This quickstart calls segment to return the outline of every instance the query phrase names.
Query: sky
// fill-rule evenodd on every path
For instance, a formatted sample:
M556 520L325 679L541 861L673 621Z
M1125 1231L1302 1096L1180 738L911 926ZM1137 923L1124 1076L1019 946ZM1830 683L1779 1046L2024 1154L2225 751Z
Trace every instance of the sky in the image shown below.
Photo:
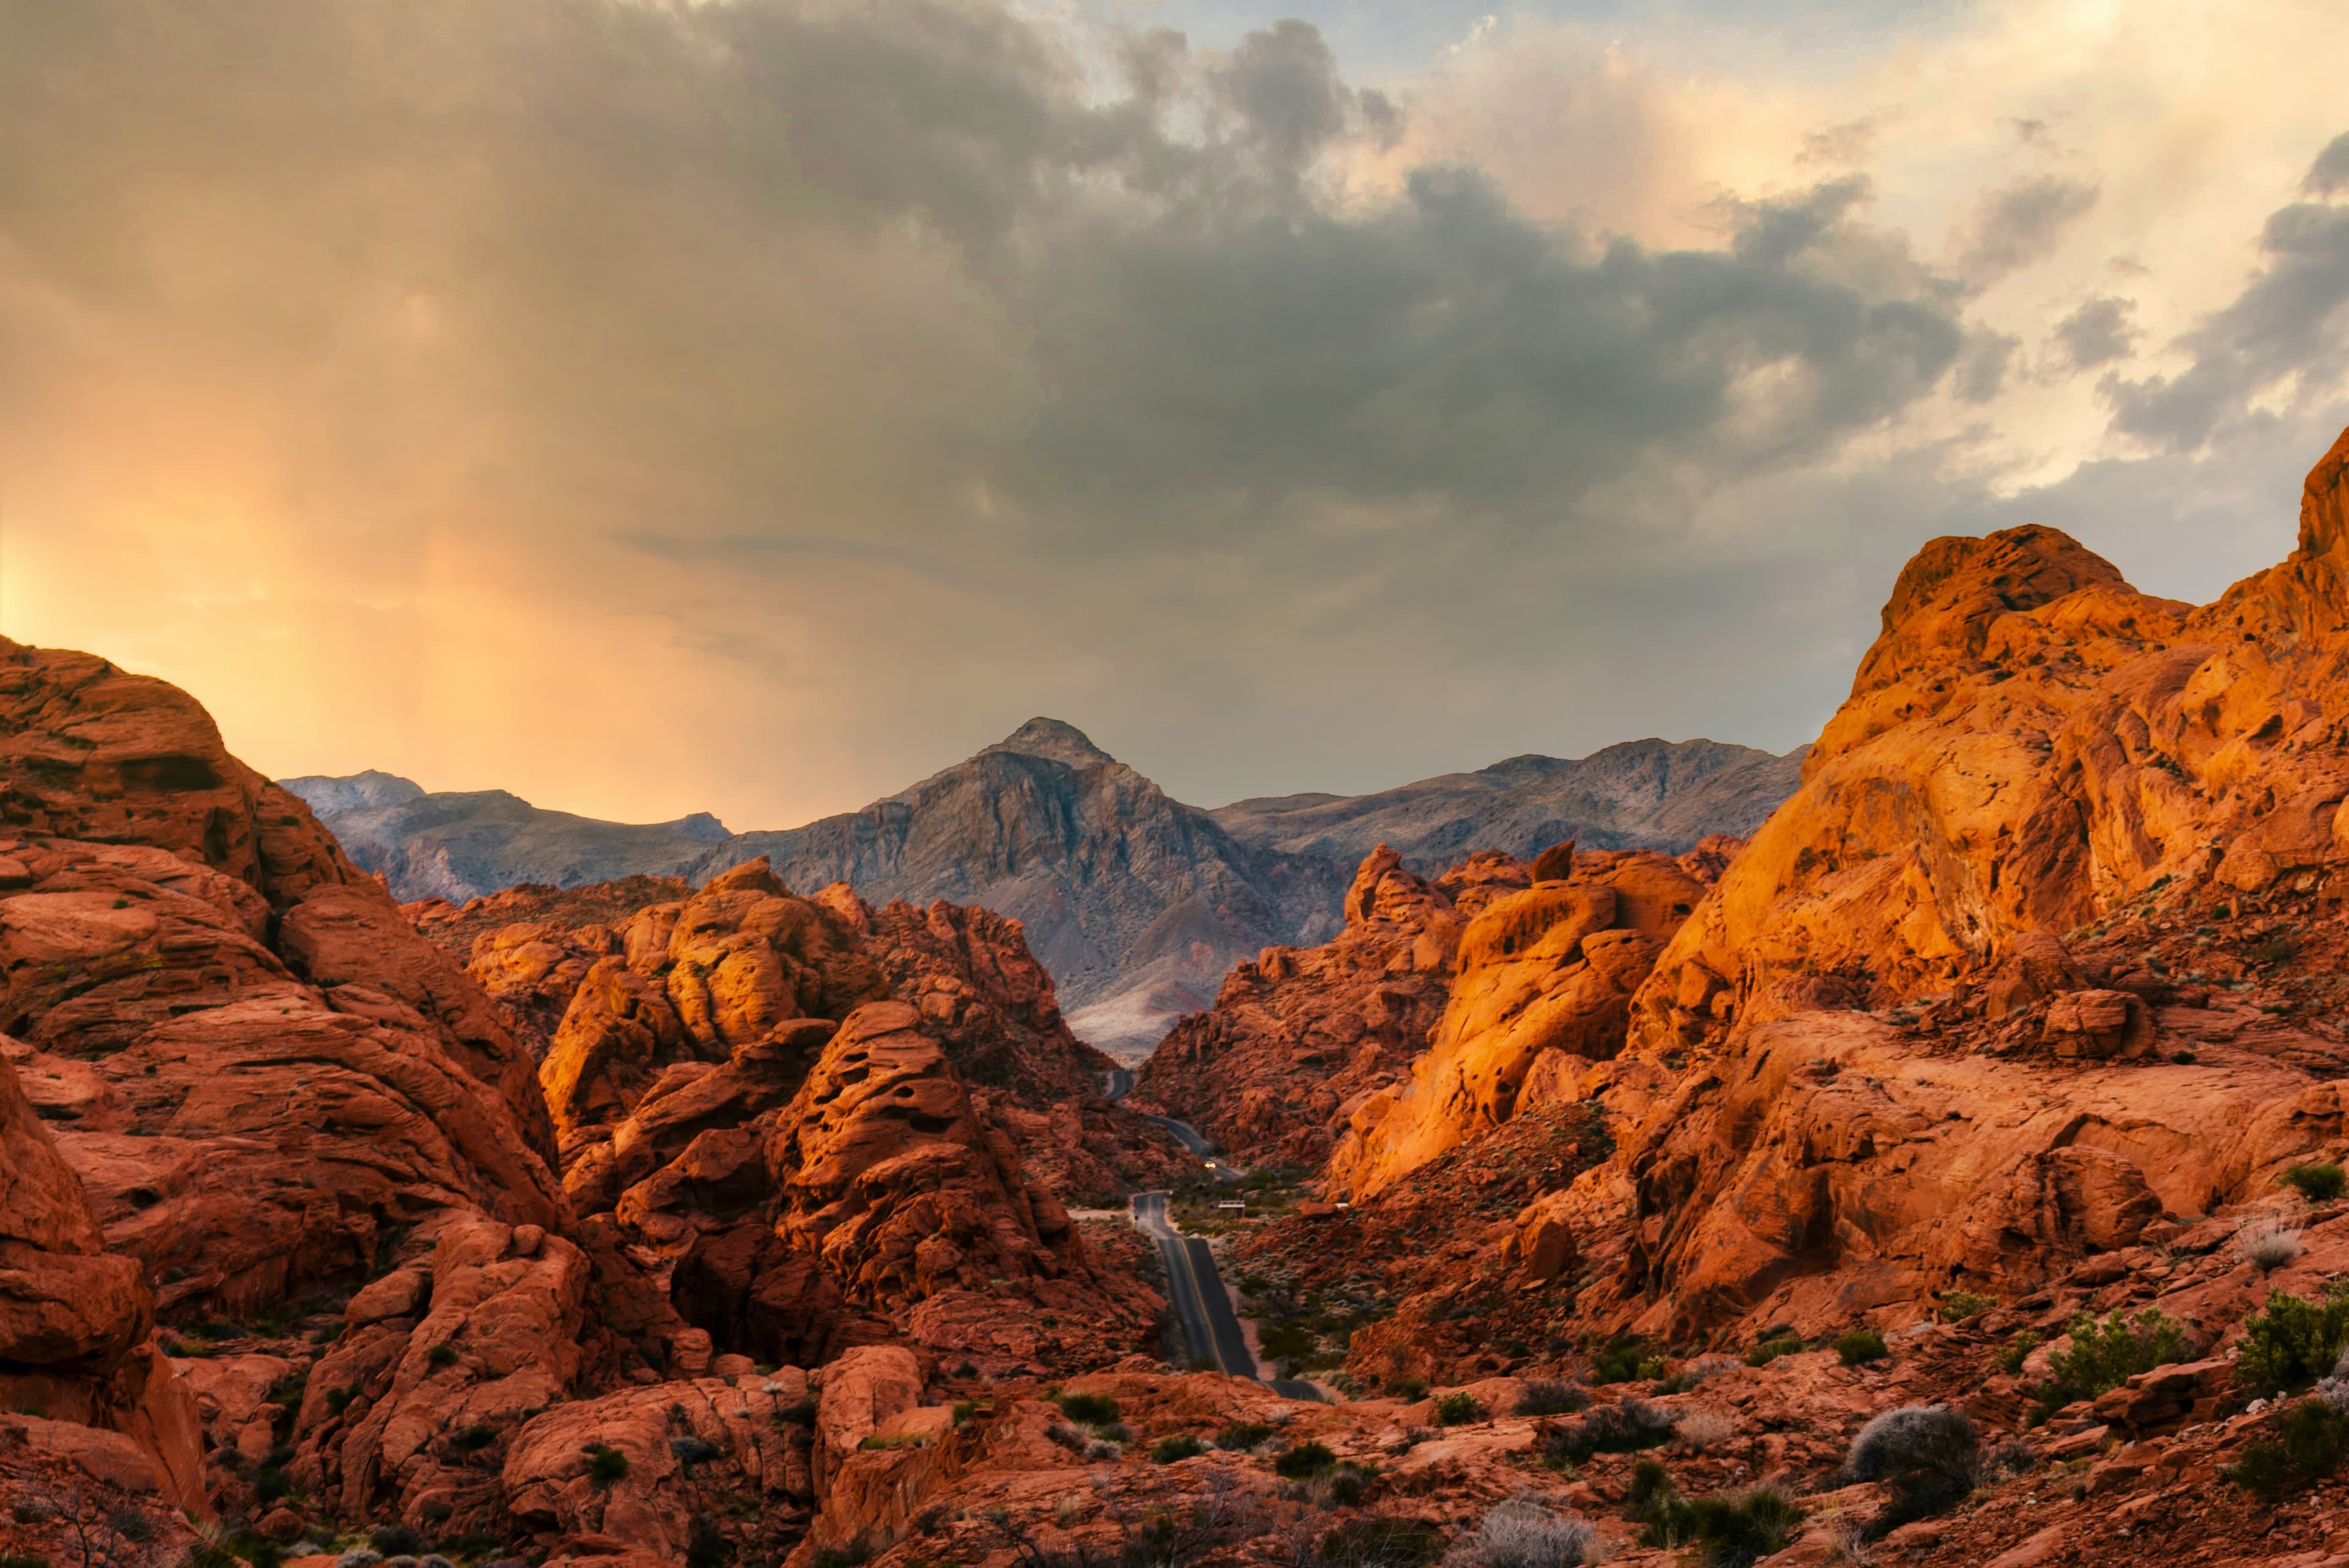
M0 0L0 632L167 677L208 704L234 752L273 776L386 768L437 789L508 788L543 805L640 822L711 809L735 828L786 826L887 794L1044 713L1068 721L1186 801L1381 787L1532 751L1569 756L1648 734L1793 747L1841 700L1899 565L1931 536L2040 523L2067 529L2148 590L2199 602L2291 549L2300 478L2349 420L2349 112L2321 61L2349 47L2339 0L1868 0L1852 5L1143 0Z

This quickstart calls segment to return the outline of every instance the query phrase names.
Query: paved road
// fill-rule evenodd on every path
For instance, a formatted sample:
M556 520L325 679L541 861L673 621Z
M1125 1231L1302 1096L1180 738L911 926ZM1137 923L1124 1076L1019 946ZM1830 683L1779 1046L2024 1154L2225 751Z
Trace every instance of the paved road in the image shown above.
M1185 1236L1174 1228L1167 1212L1167 1192L1137 1193L1131 1202L1135 1227L1156 1241L1166 1263L1172 1303L1192 1358L1212 1360L1224 1374L1263 1381L1207 1243L1202 1239ZM1275 1377L1268 1386L1288 1398L1319 1400L1322 1394L1307 1381Z
M1183 1147L1199 1158L1221 1181L1243 1180L1249 1173L1246 1168L1218 1158L1212 1143L1189 1124L1167 1116L1143 1112L1135 1113L1168 1132ZM1106 1074L1106 1097L1113 1102L1121 1099L1133 1085L1135 1075L1129 1069L1114 1069Z

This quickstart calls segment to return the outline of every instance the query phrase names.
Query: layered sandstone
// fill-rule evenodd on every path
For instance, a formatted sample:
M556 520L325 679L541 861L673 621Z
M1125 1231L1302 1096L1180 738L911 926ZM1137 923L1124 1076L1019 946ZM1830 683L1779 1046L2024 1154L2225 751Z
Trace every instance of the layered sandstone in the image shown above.
M1133 1104L1187 1121L1242 1163L1319 1168L1347 1118L1362 1101L1405 1080L1444 1006L1463 929L1487 904L1530 884L1528 866L1495 852L1478 855L1431 882L1408 871L1397 852L1381 844L1360 867L1343 903L1344 928L1333 940L1314 949L1274 948L1232 969L1212 1009L1185 1018L1151 1056L1131 1097Z
M1654 851L1583 852L1568 844L1546 852L1535 864L1531 887L1489 903L1460 933L1448 1000L1408 1085L1370 1096L1355 1107L1329 1166L1331 1182L1358 1197L1375 1191L1447 1149L1506 1125L1527 1090L1571 1078L1581 1064L1609 1060L1620 1050L1632 998L1665 946L1707 894L1708 857L1683 862Z

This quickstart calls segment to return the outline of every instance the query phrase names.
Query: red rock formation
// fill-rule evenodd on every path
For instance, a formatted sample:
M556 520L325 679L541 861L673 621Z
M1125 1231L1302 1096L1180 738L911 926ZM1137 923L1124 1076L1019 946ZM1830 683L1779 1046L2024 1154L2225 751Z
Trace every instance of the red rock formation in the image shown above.
M103 1429L129 1439L138 1459L117 1467L129 1477L144 1464L148 1487L174 1497L186 1509L204 1512L194 1403L155 1346L153 1298L136 1260L103 1251L101 1233L88 1210L81 1181L60 1156L7 1060L0 1056L0 1399L10 1410L36 1412L50 1421Z
M1344 929L1333 941L1314 949L1273 948L1233 968L1212 1010L1185 1018L1149 1058L1132 1102L1187 1121L1241 1162L1319 1168L1351 1112L1365 1099L1404 1080L1444 1009L1462 929L1486 905L1530 884L1529 867L1497 852L1480 854L1431 883L1403 869L1398 854L1382 845L1362 863L1343 903Z
M1630 1002L1663 947L1704 897L1707 887L1675 859L1652 851L1582 853L1567 844L1543 853L1530 888L1489 904L1461 933L1446 1008L1406 1088L1372 1095L1358 1105L1329 1166L1332 1182L1358 1197L1372 1192L1445 1150L1509 1121L1524 1095L1554 1093L1585 1064L1609 1059L1620 1049Z

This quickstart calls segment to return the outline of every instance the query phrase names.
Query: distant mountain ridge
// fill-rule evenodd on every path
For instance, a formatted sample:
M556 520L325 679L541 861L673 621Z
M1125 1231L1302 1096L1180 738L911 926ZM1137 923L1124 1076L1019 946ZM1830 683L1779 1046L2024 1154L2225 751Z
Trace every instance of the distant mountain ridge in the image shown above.
M1798 783L1802 758L1708 741L1626 742L1574 761L1530 754L1361 796L1307 794L1245 800L1212 811L1180 803L1066 722L1040 717L972 756L867 807L786 830L731 834L706 813L659 825L620 825L538 809L502 791L437 794L385 773L288 780L362 866L383 874L398 898L466 899L525 881L568 887L642 872L702 878L762 854L788 885L806 891L846 880L867 900L981 904L1021 919L1030 949L1053 974L1076 1033L1123 1060L1139 1060L1180 1014L1207 1006L1230 964L1269 945L1319 943L1340 929L1339 903L1361 857L1383 841L1415 868L1434 871L1488 846L1523 857L1567 837L1590 847L1686 849L1709 833L1749 834Z

